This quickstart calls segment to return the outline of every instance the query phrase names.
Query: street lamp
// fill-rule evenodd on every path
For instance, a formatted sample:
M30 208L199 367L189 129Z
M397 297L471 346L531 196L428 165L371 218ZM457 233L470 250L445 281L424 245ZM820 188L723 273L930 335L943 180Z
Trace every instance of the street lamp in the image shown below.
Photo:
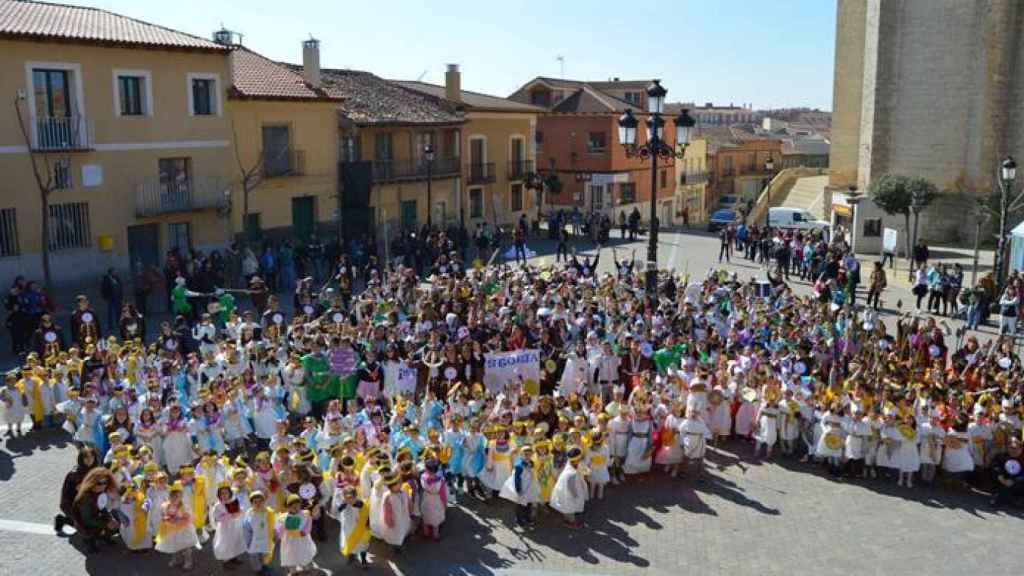
M995 270L995 284L1001 290L1003 278L1006 226L1008 207L1008 196L1013 188L1015 182L1017 165L1012 156L1007 156L1002 162L1000 168L1000 192L999 233L997 246Z
M432 183L432 168L435 157L434 149L431 144L426 144L423 149L424 159L426 160L427 176L427 197L428 205L427 222L428 230L432 230L432 211L433 207L432 200L432 191L431 187Z
M912 234L911 251L912 253L910 254L911 262L909 278L913 280L913 251L916 247L918 239L918 231L919 215L926 203L925 191L916 186L912 193L911 202L911 210L914 216L914 221Z
M851 208L850 246L850 250L852 254L856 254L856 239L857 217L857 208L859 203L863 200L863 196L859 195L858 190L856 186L851 185L845 193L847 202Z
M768 180L765 188L766 188L767 199L765 214L765 229L770 238L770 222L771 192L770 188L774 166L774 162L771 156L769 155L764 164L765 171L768 175Z
M658 158L669 159L681 159L689 142L690 132L695 122L686 109L682 109L674 121L676 129L676 143L666 142L664 132L665 122L661 115L664 110L664 102L667 91L656 78L647 89L648 103L647 119L648 139L644 144L637 144L636 131L639 123L629 107L619 120L619 140L629 158L637 157L644 161L651 159L651 184L650 227L646 275L646 288L648 296L652 301L657 299L657 175Z

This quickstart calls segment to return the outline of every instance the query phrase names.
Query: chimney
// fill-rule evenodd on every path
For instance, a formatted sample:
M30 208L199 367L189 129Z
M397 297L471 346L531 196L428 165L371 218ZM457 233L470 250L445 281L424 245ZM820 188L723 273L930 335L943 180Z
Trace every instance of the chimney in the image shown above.
M445 75L445 96L447 100L455 102L461 102L461 75L458 64L448 64Z
M319 47L319 41L311 37L310 39L303 41L302 45L303 49L303 77L306 83L315 89L320 88L321 84L320 54Z

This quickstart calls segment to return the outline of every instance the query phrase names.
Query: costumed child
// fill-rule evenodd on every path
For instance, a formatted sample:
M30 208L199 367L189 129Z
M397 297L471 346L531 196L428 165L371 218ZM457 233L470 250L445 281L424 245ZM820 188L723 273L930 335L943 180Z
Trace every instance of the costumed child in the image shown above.
M289 574L297 574L303 572L306 566L313 562L316 554L316 547L311 537L312 523L312 517L309 511L302 509L302 500L298 494L289 494L286 500L286 507L287 513L278 515L276 531L280 543L280 560L282 568L287 568Z
M350 565L357 556L360 564L365 570L369 566L367 555L371 533L369 527L369 506L362 500L358 499L358 492L355 485L346 485L335 492L332 504L333 516L338 519L340 525L339 542L340 551Z
M155 549L160 552L172 555L169 565L173 567L180 565L186 572L193 568L193 550L200 547L191 514L189 504L184 500L183 485L179 482L174 482L169 491L168 499L161 507L161 518Z
M970 437L966 431L967 423L962 421L956 423L946 436L944 451L941 464L943 471L962 483L962 477L974 470L974 463L970 450L971 444Z
M638 405L634 417L629 426L629 437L626 450L626 455L623 465L623 472L628 475L649 473L652 463L652 454L654 450L652 435L654 431L654 426L651 416L651 407L643 399Z
M927 484L931 484L934 480L938 467L942 460L942 455L946 434L945 430L941 425L941 418L936 412L928 421L921 424L918 431L920 437L919 452L921 467L920 472L921 480Z
M626 481L622 470L622 465L626 457L629 434L631 411L628 405L623 404L614 417L610 420L608 425L611 441L611 451L612 455L611 472L611 481L614 485ZM620 390L617 386L615 390Z
M901 424L887 428L887 432L894 445L894 449L890 463L898 472L898 486L913 487L913 476L920 468L921 462L918 445L920 436L914 426L913 413L907 413Z
M151 503L146 494L148 482L141 477L137 477L132 481L122 484L123 493L120 502L120 510L122 517L128 521L121 523L119 528L121 537L127 548L135 552L139 552L153 548L153 532L150 527L149 514Z
M447 485L440 471L440 462L434 455L430 455L424 465L426 470L420 475L419 482L421 489L420 509L424 534L436 541L440 540L439 529L445 519L447 500Z
M193 466L182 466L179 470L180 483L182 488L182 499L185 505L190 507L190 517L195 528L197 537L204 544L209 537L206 530L208 510L208 504L206 486L206 478L200 475L196 476Z
M462 473L465 481L464 488L467 493L474 494L481 498L486 498L481 485L479 477L485 465L488 440L482 432L482 419L475 418L470 421L470 431L466 436L463 443L464 447Z
M868 436L865 440L864 459L864 470L861 477L866 478L870 475L871 478L877 478L877 472L876 467L878 460L881 441L881 433L883 425L883 421L880 415L873 407L870 412L861 420L869 426Z
M678 477L680 463L683 461L683 452L680 444L676 436L677 429L684 419L684 404L677 399L672 406L672 412L666 416L662 425L659 430L659 445L655 457L655 463L662 466L665 472L669 472L672 478ZM595 486L593 476L591 476L592 499L597 497L593 490Z
M818 440L815 453L817 457L827 460L831 476L838 476L840 472L840 462L844 453L843 420L841 416L839 403L835 401L824 414L821 421L822 433Z
M258 571L260 576L270 576L274 552L276 519L274 510L266 506L266 498L263 492L256 490L250 494L250 508L245 514L243 522L243 531L246 547L252 569Z
M22 425L25 415L25 407L27 403L27 399L17 387L17 376L13 373L8 373L5 377L5 385L0 391L0 400L3 404L4 422L8 425L7 436L12 438L16 432L18 436L23 436Z
M795 450L797 440L800 434L800 426L801 408L800 403L794 397L794 392L792 388L786 387L783 393L783 400L779 405L780 415L779 438L781 445L781 450L784 455L792 455Z
M495 436L488 444L486 456L486 463L484 469L480 474L480 481L487 490L487 497L492 498L497 495L507 479L512 473L511 450L507 428L503 425L499 424L492 429Z
M159 532L163 503L169 500L169 488L167 475L160 471L155 463L149 463L150 468L144 471L147 478L148 487L146 491L146 497L150 504L148 514L148 522L150 531L155 535ZM150 474L152 474L153 480L150 484L148 480Z
M771 458L773 448L778 438L778 417L779 413L776 400L769 391L761 405L758 417L758 423L755 435L755 445L754 458L758 457L762 446L765 448L765 458Z
M181 406L175 402L168 407L164 422L164 435L162 443L163 461L172 476L178 474L182 466L194 459L193 446L186 421L182 414Z
M533 506L540 501L540 486L537 478L535 464L533 447L525 443L519 450L519 455L515 463L512 474L506 481L500 493L500 497L514 502L516 506L515 521L518 526L525 527L533 522Z
M699 481L703 472L703 463L707 442L712 436L712 432L700 416L700 412L691 406L686 412L686 417L679 426L678 432L686 462L686 472L688 476L691 472Z
M866 475L867 471L864 465L869 439L871 435L871 426L866 418L861 417L857 404L849 404L848 409L850 414L844 421L844 432L846 433L844 445L844 456L848 464L848 469L851 476L861 475L862 477Z
M583 476L578 469L582 460L582 452L579 447L572 446L567 453L568 461L565 467L561 472L555 485L550 504L552 508L563 514L565 525L571 528L582 528L582 521L577 518L577 514L581 514L584 510L587 497L587 489Z
M590 447L587 454L587 466L590 471L588 479L590 488L590 499L603 500L605 487L610 480L609 466L611 449L608 444L605 434L599 430L595 430L590 433ZM673 442L675 438L673 433Z
M386 484L386 491L381 498L380 511L381 538L393 548L396 554L401 554L403 543L411 528L410 505L410 497L402 488L402 477L397 471L393 471L386 477L382 479L382 483Z
M216 495L218 502L213 506L211 515L215 530L213 541L213 547L214 557L219 561L223 562L225 569L230 569L240 564L242 555L246 553L243 530L243 510L229 483L225 480L218 485Z

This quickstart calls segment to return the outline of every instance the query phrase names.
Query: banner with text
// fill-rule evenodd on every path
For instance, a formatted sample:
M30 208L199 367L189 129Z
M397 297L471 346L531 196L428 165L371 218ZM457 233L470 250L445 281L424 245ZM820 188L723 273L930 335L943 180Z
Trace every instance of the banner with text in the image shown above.
M521 380L527 391L531 394L539 394L540 370L540 350L532 349L508 352L485 354L484 386L490 391L495 392L499 391L510 381Z

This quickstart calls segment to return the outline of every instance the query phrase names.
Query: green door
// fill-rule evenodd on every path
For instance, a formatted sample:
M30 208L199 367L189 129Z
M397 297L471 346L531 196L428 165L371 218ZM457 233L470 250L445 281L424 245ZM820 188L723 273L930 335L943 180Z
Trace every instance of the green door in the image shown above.
M292 199L293 232L295 237L303 241L308 241L314 231L315 225L315 206L314 202L315 198L311 197L301 197Z
M404 229L415 230L417 225L417 204L416 200L408 200L401 203L401 222Z

